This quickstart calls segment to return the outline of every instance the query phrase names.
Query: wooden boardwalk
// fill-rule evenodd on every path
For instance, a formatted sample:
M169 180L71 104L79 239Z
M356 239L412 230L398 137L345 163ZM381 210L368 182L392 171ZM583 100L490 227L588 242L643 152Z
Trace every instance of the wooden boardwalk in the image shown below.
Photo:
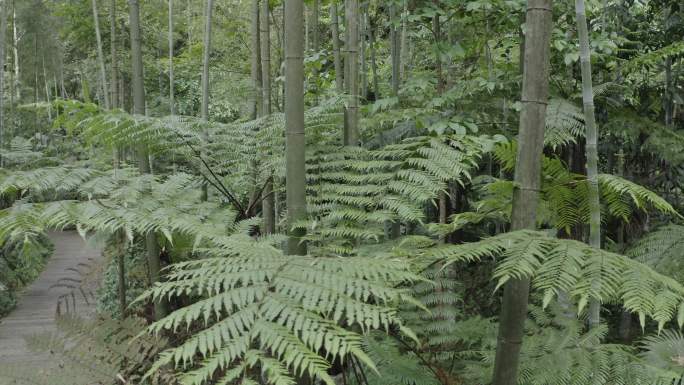
M90 246L75 232L53 232L49 234L54 246L54 254L48 261L46 268L36 280L25 291L20 297L17 308L6 317L0 319L0 366L4 364L28 364L39 361L44 364L47 356L33 353L27 347L23 336L32 335L55 330L55 317L57 304L61 295L69 292L69 288L53 287L64 277L78 278L79 274L72 269L80 263L88 263L89 260L102 258L100 251ZM76 295L76 313L85 315L93 310L93 300L87 306L82 296Z

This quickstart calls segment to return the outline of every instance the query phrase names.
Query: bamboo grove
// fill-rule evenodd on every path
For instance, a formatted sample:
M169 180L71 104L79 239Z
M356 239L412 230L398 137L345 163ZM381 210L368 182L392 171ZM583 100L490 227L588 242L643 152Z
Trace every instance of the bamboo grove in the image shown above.
M42 361L0 365L0 384L464 385L504 385L672 385L684 382L684 227L682 191L684 180L684 100L681 89L684 48L684 6L681 1L655 0L340 0L0 0L0 317L11 313L24 290L50 261L52 231L72 231L102 246L103 261L75 267L82 279L58 281L69 289L55 305L57 330L27 337L27 344ZM96 300L97 313L88 317L75 314L76 295Z

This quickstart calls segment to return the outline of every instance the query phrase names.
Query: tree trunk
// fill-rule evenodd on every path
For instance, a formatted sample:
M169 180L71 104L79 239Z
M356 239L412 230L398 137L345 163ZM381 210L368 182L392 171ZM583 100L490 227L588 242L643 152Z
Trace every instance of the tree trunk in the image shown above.
M370 50L371 72L373 85L374 99L377 100L381 98L380 94L379 85L379 81L377 71L377 66L375 44L375 33L374 26L371 22L370 14L367 14L367 27Z
M118 108L119 104L118 102L119 98L118 93L118 65L116 33L116 17L117 7L116 0L111 0L110 5L110 49L111 71L110 97L111 109ZM120 148L113 148L113 165L114 169L118 169L120 166ZM120 267L123 268L123 261L121 261Z
M45 101L47 106L48 120L50 123L53 120L51 99L50 88L47 75L47 71L45 63L45 57L43 52L42 60L43 80L45 92ZM105 95L107 92L106 87L104 91Z
M320 7L320 0L313 0L312 13L311 29L313 48L314 52L318 52L320 49L320 38L319 29Z
M588 195L588 203L590 211L589 228L589 245L595 248L601 248L601 220L598 185L598 152L597 147L598 131L595 118L589 39L584 0L575 0L576 19L580 48L580 54L583 102L586 132L587 179L589 184ZM589 327L596 327L600 321L600 302L592 299L589 310ZM600 285L599 281L594 281L592 286Z
M209 112L210 76L209 70L211 49L212 27L213 4L213 0L206 0L205 17L205 26L203 42L203 60L201 81L202 85L201 119L205 122L209 122ZM203 183L201 190L201 198L203 202L208 200L208 183ZM205 140L208 140L208 135L205 129L203 130L202 135Z
M320 7L319 0L313 0L312 9L310 20L311 27L310 28L310 32L312 36L312 50L314 55L317 55L320 50L319 17L320 19ZM314 94L315 104L318 104L319 88L319 74L318 69L314 65L312 72L312 85L311 89Z
M97 7L97 0L92 0L92 7L97 45L98 65L99 63L100 75L102 85L104 104L105 109L109 110L111 107L110 100L109 89L107 85L107 80L105 62L99 24L99 19Z
M344 145L358 146L360 141L358 123L359 119L358 114L359 93L358 70L359 66L358 59L358 0L346 0L345 9L346 15L347 59L346 57L347 73L348 77L347 82L348 86L347 93L348 98L345 123L344 140Z
M401 28L400 55L400 67L399 69L401 82L402 81L406 80L406 64L408 60L408 0L404 0L404 7L402 16L401 21Z
M5 101L4 83L5 47L5 35L7 19L7 5L5 0L0 6L1 7L0 12L0 148L2 147L5 141L5 124L4 107ZM3 157L0 156L0 167L4 167L4 162Z
M261 12L259 20L260 24L260 49L261 53L260 57L261 61L262 97L262 101L263 115L266 116L272 114L271 99L271 62L270 58L271 52L271 48L269 16L270 15L269 2L266 0L262 0Z
M674 99L673 83L672 68L672 58L668 56L665 60L665 91L663 100L665 116L665 125L672 128L673 121Z
M110 7L110 49L111 71L111 108L119 108L118 102L119 98L118 93L118 68L117 45L116 20L117 8L117 4L116 0L111 0Z
M396 22L396 4L390 4L389 7L390 33L390 42L391 62L392 68L391 87L393 96L398 96L400 84L400 59L401 57L399 35L398 30L395 24Z
M253 110L251 114L252 120L262 115L262 101L261 68L260 54L259 17L259 0L252 0L252 9L251 30L250 34L251 38L251 46L252 50L251 61L251 76L253 91Z
M344 86L343 69L341 55L341 51L339 35L339 23L338 8L337 4L333 2L330 6L331 27L333 52L336 83L336 89L339 94L344 93Z
M19 40L18 37L18 31L16 19L16 13L15 4L14 0L13 0L12 4L13 10L13 48L14 70L14 85L17 99L20 103L21 99L20 74L20 69L18 49Z
M173 0L168 0L168 49L169 71L169 100L170 114L175 116L175 93L174 88L175 84L174 73L174 64L173 60L174 56L174 30L173 15L174 17L173 8Z
M133 114L144 115L146 110L143 67L139 9L139 0L128 0L129 8L131 48L132 77L131 84L133 91ZM161 265L160 256L160 251L156 236L153 232L149 232L145 234L146 242L146 251L150 282L153 284L159 281ZM138 167L141 174L149 174L151 169L147 148L143 145L137 148ZM155 319L159 320L167 314L167 309L165 301L154 302Z
M202 92L201 115L201 119L205 121L209 121L209 86L210 82L209 77L209 70L211 47L213 0L206 0L205 19L205 26L203 47L204 47L203 55L202 76Z
M437 80L436 87L437 95L441 96L445 90L445 82L443 73L441 55L439 46L442 38L440 16L437 12L433 17L433 29L435 49L435 72ZM443 190L439 195L439 210L438 219L440 224L447 224L448 208L448 194ZM434 2L435 6L439 7L439 2L436 0ZM442 237L440 241L444 242L446 241L446 237ZM397 74L397 79L400 79L400 74ZM400 63L397 63L397 67L400 67ZM401 57L399 53L399 62Z
M270 15L269 2L266 0L262 0L262 4L260 17L261 35L260 41L263 99L263 112L264 116L270 115L272 111L271 104L271 87L270 36L269 13ZM264 223L263 233L268 234L275 233L275 211L273 191L273 177L272 175L267 178L266 185L263 190L262 203L262 215Z
M304 91L303 87L304 79L303 57L304 53L304 43L302 27L303 11L303 0L285 0L285 94L286 146L286 195L288 234L288 255L305 255L307 251L306 244L303 239L305 232L301 229L293 229L294 223L307 218L306 195L305 154L304 112Z
M367 11L367 6L364 6L361 13L360 22L360 31L359 35L361 39L360 52L360 62L361 70L360 77L361 85L360 98L367 99L368 89L367 66L366 53L367 19L366 15Z
M526 42L524 55L525 67L523 77L519 137L515 174L515 181L518 188L514 191L511 224L512 230L531 229L535 228L538 200L538 193L541 183L540 178L547 102L549 90L548 79L550 63L550 41L552 26L552 0L528 0L526 12ZM526 278L511 280L505 283L492 385L517 385L519 358L527 312L530 281Z
M118 266L118 288L119 304L120 318L123 319L126 317L127 308L126 287L125 253L126 237L122 230L114 234L115 235L118 248L117 262Z

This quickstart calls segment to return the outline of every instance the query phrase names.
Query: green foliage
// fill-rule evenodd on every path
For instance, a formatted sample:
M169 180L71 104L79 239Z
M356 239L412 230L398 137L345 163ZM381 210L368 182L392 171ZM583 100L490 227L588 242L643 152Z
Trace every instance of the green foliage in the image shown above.
M575 226L588 223L589 218L588 191L588 183L585 176L570 172L560 159L552 157L543 157L542 162L542 186L540 192L540 207L537 221L543 226L549 226L568 232ZM680 217L672 205L655 193L646 188L619 176L601 173L598 178L603 218L613 217L628 222L630 218L639 212L657 211L671 216ZM478 211L474 213L460 213L453 219L454 227L463 226L462 219L466 216L476 216L492 218L509 218L514 187L512 182L493 178L481 179L484 183L480 185L481 199L477 205ZM505 171L513 171L515 164L516 142L497 145L494 155Z
M258 369L268 382L279 385L294 383L297 376L308 376L332 385L334 381L327 372L332 362L356 359L370 366L372 362L363 350L362 336L353 331L355 327L362 331L404 329L395 309L397 302L408 299L406 291L392 286L417 279L401 260L357 257L343 259L332 257L288 256L264 243L244 240L244 245L230 252L219 249L213 252L221 256L195 261L175 264L167 274L167 281L158 284L139 300L157 299L190 295L196 299L192 305L180 309L150 326L149 330L155 334L165 330L175 332L180 328L197 330L179 346L163 352L147 375L153 375L158 369L170 364L188 370L178 376L182 384L202 384L217 376L221 378L218 383L228 383L237 378L254 376L252 368Z
M109 314L115 319L120 319L119 296L119 274L118 257L123 254L126 283L126 303L131 304L149 286L144 248L139 238L121 245L121 239L112 236L103 253L107 261L106 265L103 270L102 284L97 293L97 312ZM128 314L142 314L144 309L140 306L129 305Z
M424 206L435 206L440 192L446 191L449 183L467 184L477 166L477 161L492 149L497 140L487 136L445 136L441 137L416 137L375 150L368 150L361 148L317 148L309 158L307 173L309 195L308 204L312 222L307 223L309 238L314 246L320 246L332 253L351 254L357 241L379 240L383 236L385 222L396 221L407 223L422 223L426 222Z
M669 373L672 377L675 383L681 383L684 379L684 339L679 331L670 330L666 330L656 335L652 335L643 339L641 347L643 351L641 354L642 359L651 366L665 373Z
M461 245L446 245L424 250L425 257L437 261L445 261L447 265L459 262L479 261L485 258L504 257L495 270L493 276L498 281L497 289L510 279L527 277L531 279L533 288L543 294L543 307L548 306L559 293L567 293L570 299L578 304L578 313L582 312L590 300L594 299L603 303L620 301L627 310L639 314L641 325L645 326L646 316L657 320L660 330L668 322L675 318L684 304L684 286L671 278L660 274L645 265L623 256L603 250L594 249L582 242L552 238L543 233L527 231L517 231ZM598 285L592 285L591 281L602 282ZM677 319L681 327L684 320Z
M584 118L583 111L570 101L558 98L554 98L549 101L547 109L545 137L545 145L555 149L576 142L576 138L584 136Z
M42 236L38 236L34 238L28 237L21 239L6 241L0 245L0 317L5 315L15 307L16 303L16 293L32 282L42 270L48 257L52 251L51 245L48 239Z
M660 273L667 274L681 282L684 277L684 272L681 255L684 251L684 227L680 225L669 224L658 228L653 231L648 233L642 238L635 242L627 251L627 255L634 259L650 266Z

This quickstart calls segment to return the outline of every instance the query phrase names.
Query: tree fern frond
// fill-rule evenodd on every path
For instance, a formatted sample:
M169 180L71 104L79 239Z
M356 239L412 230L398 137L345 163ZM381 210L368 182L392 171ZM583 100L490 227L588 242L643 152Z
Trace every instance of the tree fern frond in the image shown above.
M258 355L270 358L277 367L286 368L289 374L285 375L282 369L265 370L265 375L276 376L269 381L286 383L296 376L305 375L332 384L327 371L331 361L352 357L371 364L362 349L361 336L346 329L355 326L363 330L389 330L402 325L393 304L408 296L403 290L394 288L395 285L417 279L402 261L396 260L355 257L341 259L285 256L273 247L269 254L260 256L235 256L200 260L174 265L164 281L138 300L155 299L191 294L203 297L190 307L180 309L149 327L152 333L184 327L197 327L203 329L176 348L169 350L159 358L156 367L172 363L190 369L179 379L187 384L200 384L213 376L235 368L251 354L247 347L254 346ZM258 363L264 358L254 358Z

